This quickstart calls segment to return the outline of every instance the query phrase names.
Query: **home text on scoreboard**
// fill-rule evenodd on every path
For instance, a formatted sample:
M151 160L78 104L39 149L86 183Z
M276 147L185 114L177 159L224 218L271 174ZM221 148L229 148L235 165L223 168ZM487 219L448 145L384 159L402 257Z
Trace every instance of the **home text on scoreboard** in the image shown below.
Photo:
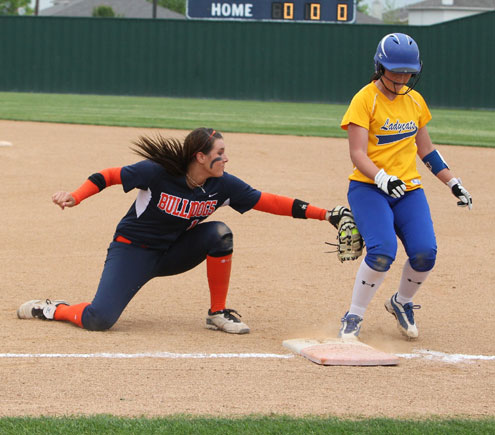
M355 22L356 5L354 0L289 0L285 1L277 0L248 0L244 1L222 0L187 0L186 13L187 17L193 19L264 21L299 22L317 22L350 23Z

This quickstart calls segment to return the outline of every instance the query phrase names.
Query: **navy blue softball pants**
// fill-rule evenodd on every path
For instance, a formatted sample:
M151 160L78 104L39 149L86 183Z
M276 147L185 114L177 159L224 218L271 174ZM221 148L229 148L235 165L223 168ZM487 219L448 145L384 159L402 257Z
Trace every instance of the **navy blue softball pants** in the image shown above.
M187 271L195 267L205 260L207 255L217 257L231 254L233 250L233 238L231 230L224 223L211 221L200 224L181 235L168 250L149 249L134 245L113 241L108 248L107 256L98 288L92 303L85 308L82 317L83 328L90 330L105 330L112 327L128 304L141 288L145 284L154 277L176 275Z

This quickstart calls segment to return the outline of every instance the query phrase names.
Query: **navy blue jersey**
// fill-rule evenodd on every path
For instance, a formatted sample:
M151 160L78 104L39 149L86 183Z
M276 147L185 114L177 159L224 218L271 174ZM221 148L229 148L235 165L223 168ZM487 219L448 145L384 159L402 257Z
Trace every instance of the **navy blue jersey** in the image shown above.
M213 177L208 179L202 187L192 189L188 187L185 176L170 176L162 166L149 160L145 160L135 164L122 167L121 172L121 178L124 191L128 192L135 188L139 189L137 197L127 213L118 224L115 236L121 235L134 243L144 245L151 248L166 249L185 231L193 227L208 217L219 207L228 205L237 211L243 213L253 208L261 196L261 192L253 188L238 178L225 172L222 177Z

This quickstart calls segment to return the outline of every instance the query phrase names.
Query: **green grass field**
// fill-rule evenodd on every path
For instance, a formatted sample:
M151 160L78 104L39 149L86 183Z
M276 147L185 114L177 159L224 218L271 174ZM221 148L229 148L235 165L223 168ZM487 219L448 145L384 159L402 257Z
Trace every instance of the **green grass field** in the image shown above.
M237 418L233 419L221 418L196 418L188 416L176 416L168 418L160 418L146 419L142 418L130 419L107 416L95 416L97 417L49 418L5 418L0 420L0 433L16 435L25 434L59 434L63 435L90 434L193 434L197 435L236 434L299 434L304 435L315 434L362 434L413 435L446 434L450 435L465 434L493 434L495 429L495 420L491 419L473 421L464 419L442 420L407 420L401 421L385 419L351 420L311 417L299 419L279 416Z
M188 130L203 126L208 126L226 132L281 134L304 136L335 137L346 137L346 132L340 129L340 121L346 109L346 105L219 100L206 100L148 97L105 96L16 93L0 93L0 119L13 120L141 127L172 128ZM433 118L428 127L433 143L486 147L495 147L495 111L432 109Z
M346 109L343 105L310 104L240 101L104 96L15 93L0 93L0 119L13 120L142 127L192 129L201 126L210 126L224 132L237 132L329 137L346 137L346 133L339 128L340 121ZM80 417L0 418L0 433L5 434L143 434L216 434L220 433L237 434L422 434L495 434L495 418L477 420L457 419L406 420L376 419L351 420L331 418L293 418L281 416L254 416L242 418L199 418L181 415L159 419L133 418L120 418L109 416ZM433 118L429 128L434 143L488 147L495 146L495 111L484 111L432 110Z

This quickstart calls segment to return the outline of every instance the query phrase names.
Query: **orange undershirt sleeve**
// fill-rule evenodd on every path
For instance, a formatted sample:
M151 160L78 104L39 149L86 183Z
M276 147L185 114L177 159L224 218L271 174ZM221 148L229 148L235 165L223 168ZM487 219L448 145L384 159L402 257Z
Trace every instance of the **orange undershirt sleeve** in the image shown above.
M99 192L100 191L98 187L91 181L88 178L80 187L73 192L71 194L75 200L76 201L76 205L78 204L83 200Z
M101 171L99 172L104 176L106 183L106 187L117 184L122 184L121 177L121 167L115 167L113 168L108 168Z
M106 187L117 184L122 184L121 177L121 167L117 167L113 168L108 168L92 175L77 189L71 193L75 200L77 205L83 200L101 191Z
M306 211L306 217L310 219L325 220L326 216L327 210L308 204Z
M308 218L312 219L325 220L327 210L311 205L300 200L264 192L262 192L260 198L253 208L256 210L278 215L291 216L298 218Z
M294 202L293 198L277 195L265 192L262 192L260 198L256 204L253 208L256 210L273 214L289 216L292 216L292 206Z

